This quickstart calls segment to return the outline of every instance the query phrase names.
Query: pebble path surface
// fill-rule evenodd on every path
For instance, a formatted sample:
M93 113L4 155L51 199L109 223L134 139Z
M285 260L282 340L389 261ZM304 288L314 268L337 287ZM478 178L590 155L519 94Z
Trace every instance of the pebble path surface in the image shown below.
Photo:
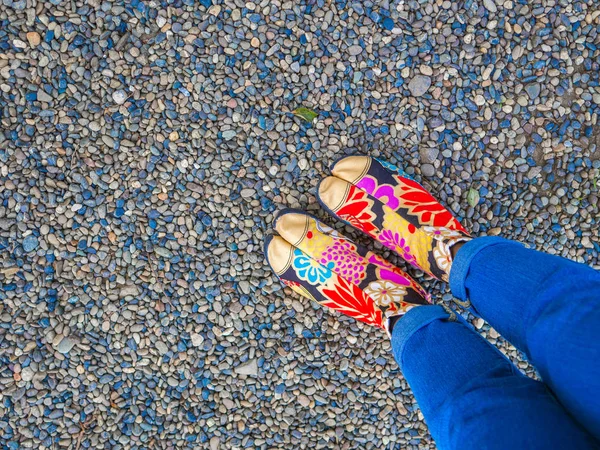
M542 250L599 267L600 112L600 10L595 0L465 0L346 1L140 0L0 0L0 443L6 449L303 449L422 449L435 447L413 397L390 353L390 344L382 333L334 315L294 295L274 278L261 253L275 211L284 206L303 208L332 223L314 201L315 186L331 162L341 155L358 152L379 156L406 169L455 212L474 234L504 235ZM529 374L533 372L521 355L482 320L469 317L476 327ZM439 301L452 301L446 284L424 281ZM319 114L312 124L290 112L302 106Z

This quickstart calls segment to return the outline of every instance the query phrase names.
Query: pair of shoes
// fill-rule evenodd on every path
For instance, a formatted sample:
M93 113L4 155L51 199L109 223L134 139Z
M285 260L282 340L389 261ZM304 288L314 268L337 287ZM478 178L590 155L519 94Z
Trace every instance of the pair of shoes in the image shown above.
M429 294L406 273L374 253L352 241L310 215L300 211L287 209L281 212L274 221L274 228L278 235L268 237L265 243L265 253L268 263L282 282L298 293L332 309L389 332L390 318L400 316L415 306L431 303ZM322 180L317 189L318 202L333 216L353 226L395 252L410 264L433 277L448 281L452 260L450 249L455 244L469 240L470 236L457 220L419 184L393 165L367 156L349 156L341 159L331 167L332 175Z

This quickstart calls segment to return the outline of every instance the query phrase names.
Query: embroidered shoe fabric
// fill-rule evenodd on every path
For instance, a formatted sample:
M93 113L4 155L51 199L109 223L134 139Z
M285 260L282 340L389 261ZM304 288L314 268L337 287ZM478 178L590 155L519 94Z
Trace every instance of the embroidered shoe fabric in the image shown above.
M379 256L352 241L308 214L293 210L285 210L275 219L275 230L280 234L269 238L265 243L265 253L268 263L283 283L298 293L320 304L369 324L388 331L388 317L402 315L412 307L430 303L430 297L409 275Z
M448 281L452 260L450 249L454 244L471 239L468 233L456 218L417 182L393 165L367 156L350 156L339 160L332 168L332 176L325 178L319 185L317 197L321 204L334 216L362 231L401 256L409 263L426 273L436 278Z

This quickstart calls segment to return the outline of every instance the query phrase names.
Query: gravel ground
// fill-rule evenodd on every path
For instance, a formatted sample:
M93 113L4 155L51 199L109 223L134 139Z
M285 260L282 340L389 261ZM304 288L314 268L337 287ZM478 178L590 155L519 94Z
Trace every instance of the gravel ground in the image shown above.
M412 395L395 362L384 334L323 311L285 290L267 268L260 248L275 211L284 206L304 208L326 219L314 201L315 185L333 159L347 153L364 152L403 166L452 209L475 234L499 234L598 267L600 246L598 235L600 174L599 87L600 11L595 0L485 1L282 1L202 0L142 1L0 0L0 447L11 449L167 449L180 448L223 449L419 449L435 447ZM531 374L524 359L481 320L474 320L476 326ZM445 284L424 281L441 302L452 300ZM290 112L304 106L319 114L312 125Z

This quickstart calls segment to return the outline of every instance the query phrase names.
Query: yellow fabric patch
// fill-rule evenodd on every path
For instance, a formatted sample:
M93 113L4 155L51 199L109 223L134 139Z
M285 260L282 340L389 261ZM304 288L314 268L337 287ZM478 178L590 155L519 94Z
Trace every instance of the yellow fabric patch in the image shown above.
M392 230L400 235L404 239L406 244L410 249L409 253L415 257L417 263L424 272L431 272L430 264L428 258L429 252L432 247L433 237L416 229L413 234L409 230L410 223L388 207L383 205L384 217L383 224L385 229ZM398 252L401 256L405 251L399 248Z

